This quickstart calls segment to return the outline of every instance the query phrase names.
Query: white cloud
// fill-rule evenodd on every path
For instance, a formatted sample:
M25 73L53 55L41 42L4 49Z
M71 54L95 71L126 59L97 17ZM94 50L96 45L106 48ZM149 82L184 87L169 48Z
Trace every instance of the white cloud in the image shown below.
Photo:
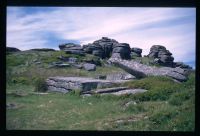
M78 40L80 43L85 44L101 38L102 36L106 36L115 39L120 42L127 42L133 47L135 46L143 49L143 54L147 54L151 46L155 44L163 45L172 52L175 59L175 61L191 61L195 59L195 55L191 56L192 52L195 52L195 24L191 23L190 21L185 23L183 18L183 23L173 25L173 20L180 19L185 17L185 19L194 18L194 23L195 23L195 9L189 8L118 8L75 8L71 7L65 8L58 8L48 12L38 12L30 15L25 13L19 8L9 7L7 22L7 45L16 47L23 49L48 47L48 44L51 39L46 39L43 32L51 32L61 39L72 40ZM150 24L154 24L154 27L146 27ZM161 25L168 21L167 25L163 26ZM9 10L14 10L14 12Z

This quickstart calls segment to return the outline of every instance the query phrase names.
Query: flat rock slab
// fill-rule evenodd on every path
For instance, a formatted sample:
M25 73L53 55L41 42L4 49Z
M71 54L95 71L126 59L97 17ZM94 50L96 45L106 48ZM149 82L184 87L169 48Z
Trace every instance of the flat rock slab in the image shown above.
M148 76L167 76L172 78L181 82L187 80L184 69L179 68L175 68L163 67L159 68L145 65L134 61L125 60L118 58L110 58L109 61L119 67L123 69L127 72L133 75L138 78L140 78Z
M90 91L90 90L99 88L104 87L110 87L117 83L106 80L102 80L96 79L85 77L60 77L56 76L58 77L50 77L46 80L48 91L56 91L66 93L72 90L80 90L82 92L86 91Z
M111 93L109 94L119 95L130 94L143 93L149 90L141 89L125 89L127 90L122 90L117 92Z

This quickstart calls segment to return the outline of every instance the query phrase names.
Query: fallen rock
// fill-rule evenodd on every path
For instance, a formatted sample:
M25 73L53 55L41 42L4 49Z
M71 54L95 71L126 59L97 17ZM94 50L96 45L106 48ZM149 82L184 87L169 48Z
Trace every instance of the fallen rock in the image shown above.
M96 69L96 65L95 64L85 63L84 65L83 63L83 68L88 71L95 71Z
M48 90L51 91L56 91L66 93L72 90L80 90L82 92L87 91L91 91L93 89L105 87L109 87L115 85L115 83L110 81L104 80L100 80L91 78L81 77L49 77L46 81Z
M179 68L180 69L175 68L163 67L159 68L145 65L134 61L123 60L118 58L110 58L109 61L119 67L123 69L127 72L133 75L137 78L140 78L148 76L167 76L179 81L186 81L187 79L186 75L185 74L183 69Z

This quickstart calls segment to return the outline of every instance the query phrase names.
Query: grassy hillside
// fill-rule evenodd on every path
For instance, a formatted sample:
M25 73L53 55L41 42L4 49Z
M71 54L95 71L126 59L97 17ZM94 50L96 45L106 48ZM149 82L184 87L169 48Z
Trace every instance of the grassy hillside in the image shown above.
M32 130L39 129L43 129L47 130L51 129L58 130L107 130L152 131L194 131L195 126L195 73L190 73L188 81L180 84L173 81L169 78L163 77L149 77L138 80L127 82L118 86L127 86L131 88L142 88L150 90L144 93L133 95L116 96L110 95L96 95L89 97L83 97L79 95L79 92L73 91L67 94L55 93L44 94L39 95L34 93L35 86L34 85L38 78L42 77L46 78L50 76L83 76L94 77L100 74L104 75L122 70L114 66L98 66L96 71L90 72L81 69L67 68L48 68L49 62L58 61L57 57L61 55L65 56L65 53L58 51L54 52L50 51L48 52L26 51L7 55L7 72L6 70L7 78L7 91L6 89L7 97L6 101L8 105L11 103L16 105L16 107L12 109L7 109L6 114L6 126L8 130L19 129L27 129ZM70 55L70 56L77 57L80 61L84 59L95 58L93 55L79 56ZM39 60L42 64L35 64L34 60ZM128 102L132 102L132 104L127 105ZM146 62L146 58L142 61ZM101 64L104 64L103 59Z

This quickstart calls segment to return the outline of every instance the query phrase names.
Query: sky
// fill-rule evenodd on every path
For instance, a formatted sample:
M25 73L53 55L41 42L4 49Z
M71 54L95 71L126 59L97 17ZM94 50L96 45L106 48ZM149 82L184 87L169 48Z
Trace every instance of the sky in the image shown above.
M82 45L90 43L103 37L108 37L116 40L122 43L129 43L131 47L138 47L143 49L142 55L147 55L149 52L152 45L163 45L172 53L175 60L173 61L181 61L195 68L195 57L196 51L195 47L196 37L196 8L164 8L158 7L154 8L130 7L7 7L7 32L6 37L7 46L11 47L15 47L21 50L26 50L36 48L52 48L58 50L58 45L64 43L70 42L77 43Z

